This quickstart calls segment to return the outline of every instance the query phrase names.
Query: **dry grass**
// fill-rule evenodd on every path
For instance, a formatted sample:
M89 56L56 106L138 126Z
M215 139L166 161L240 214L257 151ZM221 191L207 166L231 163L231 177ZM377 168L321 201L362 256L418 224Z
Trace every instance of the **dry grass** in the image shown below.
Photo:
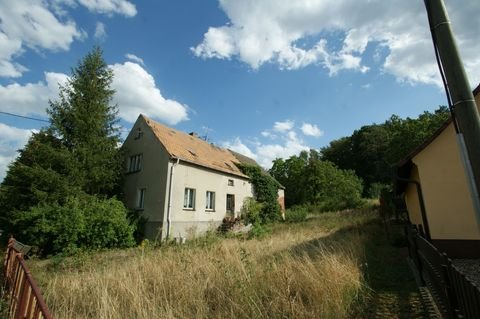
M350 212L342 214L322 214L303 224L274 226L272 232L262 240L222 239L205 239L189 245L115 251L83 255L71 258L30 261L30 267L45 294L47 303L56 318L249 318L340 318L357 317L357 311L368 293L363 275L365 235L359 232L355 226L372 220L373 212Z

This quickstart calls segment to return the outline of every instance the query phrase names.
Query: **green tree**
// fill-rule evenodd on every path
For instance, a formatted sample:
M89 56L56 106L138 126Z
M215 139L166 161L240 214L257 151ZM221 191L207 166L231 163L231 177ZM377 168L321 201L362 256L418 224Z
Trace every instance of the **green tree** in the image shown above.
M89 194L95 194L112 195L117 190L121 176L122 158L118 148L120 140L117 124L118 107L111 104L114 92L111 88L113 73L104 60L101 49L96 47L82 59L76 67L72 69L72 73L67 84L61 87L58 101L50 101L50 107L46 110L50 116L52 129L58 135L65 147L69 149L76 161L80 175L78 181L85 192Z
M310 152L302 152L297 156L293 156L286 160L280 159L275 160L270 173L275 178L285 186L286 204L289 208L296 205L311 205L316 207L321 210L336 210L356 207L362 202L361 197L363 188L361 179L355 175L354 170L341 170L336 165L331 162L322 160L319 152L315 150L310 150Z
M75 166L75 162L70 153L63 145L60 139L54 136L50 129L42 129L39 133L34 133L15 161L10 165L5 178L0 186L0 223L5 235L18 232L18 227L15 227L15 222L18 212L26 210L35 205L55 202L62 203L67 196L77 194L80 190L76 184L77 174Z

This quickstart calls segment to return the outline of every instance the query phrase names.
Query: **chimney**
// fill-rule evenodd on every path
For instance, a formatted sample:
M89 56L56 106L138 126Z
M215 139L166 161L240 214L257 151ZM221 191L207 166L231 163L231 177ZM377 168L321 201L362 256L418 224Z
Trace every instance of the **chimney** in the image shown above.
M198 137L198 134L195 132L190 132L189 135L195 137L199 138Z

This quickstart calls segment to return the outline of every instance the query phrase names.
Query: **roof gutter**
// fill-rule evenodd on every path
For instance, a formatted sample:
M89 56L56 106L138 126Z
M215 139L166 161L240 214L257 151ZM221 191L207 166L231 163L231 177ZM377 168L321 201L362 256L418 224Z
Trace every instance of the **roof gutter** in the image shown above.
M405 182L408 183L415 184L419 201L422 219L422 222L426 237L428 241L431 241L431 237L430 232L428 220L426 215L426 211L424 202L423 195L420 183L418 181L411 179L403 178L398 176L394 177L399 181Z
M179 158L176 158L176 162L172 163L172 165L170 169L169 192L168 204L167 211L167 228L166 237L167 241L170 237L171 227L171 213L173 204L173 190L172 192L173 184L173 179L176 165L179 164L180 160Z

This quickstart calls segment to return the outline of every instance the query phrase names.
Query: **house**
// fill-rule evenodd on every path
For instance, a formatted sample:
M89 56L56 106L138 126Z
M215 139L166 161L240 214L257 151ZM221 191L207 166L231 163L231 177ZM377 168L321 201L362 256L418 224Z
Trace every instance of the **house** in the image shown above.
M409 218L411 223L420 226L438 249L445 252L452 258L480 258L480 226L476 216L476 205L464 167L464 158L459 145L453 121L450 117L429 139L415 149L405 158L397 164L397 176L396 191L398 195L403 195L406 203ZM480 106L480 84L473 92L477 106Z
M245 199L254 196L254 190L248 176L242 173L237 164L257 164L254 160L235 152L210 144L193 133L188 134L160 124L140 114L123 145L126 155L126 173L124 185L125 203L128 208L137 210L146 219L145 234L147 238L161 240L169 237L176 238L188 238L219 226L225 216L238 217ZM283 189L279 189L279 198L283 200Z

